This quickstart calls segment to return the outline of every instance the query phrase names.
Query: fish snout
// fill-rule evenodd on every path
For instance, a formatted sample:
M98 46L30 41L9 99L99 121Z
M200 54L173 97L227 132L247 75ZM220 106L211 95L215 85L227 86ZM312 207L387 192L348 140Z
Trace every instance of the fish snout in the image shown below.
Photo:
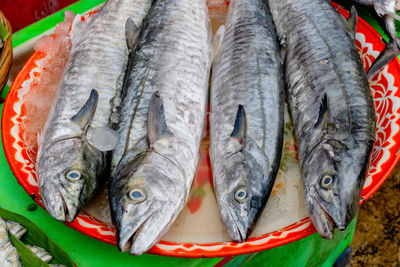
M118 223L117 227L118 229L118 245L122 252L130 251L130 254L137 255L141 255L153 247L169 229L179 213L180 207L172 203L158 203L149 207L146 212L141 213L137 212L122 214L122 219Z
M44 183L41 187L40 191L41 193L42 200L46 209L52 217L54 217L56 220L64 222L64 221L71 222L75 219L77 212L77 206L70 198L69 194L63 194L60 190L57 185L50 183Z
M310 217L316 230L323 238L328 239L333 239L334 233L334 222L332 218L319 203L315 198L311 197L307 199L307 205Z
M349 220L349 217L345 208L339 208L337 212L336 213L331 215L332 218L337 227L340 231L345 231L347 227L351 220Z
M221 211L225 210L225 212L221 212L221 216L226 229L229 235L233 241L238 243L245 242L253 228L253 224L249 221L247 217L244 217L234 216L235 213L230 211L227 209L220 209Z

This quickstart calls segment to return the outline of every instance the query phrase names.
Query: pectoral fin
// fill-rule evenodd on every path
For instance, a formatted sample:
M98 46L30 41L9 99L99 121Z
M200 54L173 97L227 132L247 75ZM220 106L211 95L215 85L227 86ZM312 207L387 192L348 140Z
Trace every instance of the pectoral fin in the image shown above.
M281 64L284 64L286 56L287 48L287 41L286 34L284 34L280 39L279 41L280 45L279 50L280 54Z
M223 25L221 25L218 29L215 35L214 36L212 44L212 58L214 59L217 55L222 44L225 32L225 26Z
M150 102L148 112L148 137L149 143L151 148L156 149L160 148L160 146L165 147L169 146L169 140L172 135L171 131L167 128L166 122L163 103L160 95L157 90L153 95Z
M90 95L88 99L81 109L80 109L78 113L71 118L71 121L78 126L83 130L87 128L93 118L94 115L97 107L98 99L98 94L97 90L93 89L92 88Z
M353 39L355 39L355 37L358 21L358 16L356 8L353 6L352 6L349 17L348 16L347 22L347 26L349 31L352 35Z
M125 33L127 46L129 51L132 52L134 51L136 42L140 31L139 26L138 28L131 17L129 17L126 22L125 25Z
M235 121L233 130L230 136L229 145L229 149L227 149L231 152L236 152L240 150L243 146L246 138L246 133L247 123L245 111L243 106L239 104L238 109Z
M93 146L101 151L110 151L114 149L116 145L118 140L118 136L119 136L117 132L109 128L104 126L105 127L100 127L90 128L87 132L86 136L86 140Z
M71 40L75 40L76 37L80 35L81 31L87 23L87 20L83 20L81 19L81 15L77 14L74 18L73 22L72 23L70 32Z
M320 105L319 116L317 122L315 123L314 128L320 132L322 132L326 127L326 126L328 119L328 103L327 96L328 95L324 94L322 101Z

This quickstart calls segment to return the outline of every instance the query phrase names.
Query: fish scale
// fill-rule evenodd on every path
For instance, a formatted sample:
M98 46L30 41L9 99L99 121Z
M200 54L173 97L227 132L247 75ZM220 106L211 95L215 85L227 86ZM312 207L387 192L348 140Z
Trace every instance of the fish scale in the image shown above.
M110 187L110 198L113 218L118 231L118 246L124 251L129 250L133 254L141 254L149 249L165 234L184 206L187 199L198 163L200 143L204 127L208 82L211 60L210 37L211 37L208 12L205 0L157 0L153 6L145 22L136 50L130 59L128 75L121 111L120 122L118 127L119 139L113 154L112 165L113 178Z
M213 72L211 92L210 137L210 154L213 170L214 186L222 219L232 239L240 242L245 241L270 194L279 166L282 152L283 132L283 79L278 41L269 11L264 1L258 0L235 0L230 3L223 40L217 56L213 64ZM245 114L245 126L236 128L237 123L241 124L239 117L239 104L243 107ZM245 136L241 138L233 136L234 131L245 128ZM236 200L235 196L244 187L245 200ZM232 148L232 143L237 144L236 137L241 144Z
M100 138L101 132L95 129L109 129L115 121L115 104L118 104L128 59L128 50L125 32L125 23L130 16L136 25L140 26L151 4L151 0L109 0L101 8L87 23L82 24L77 17L71 31L73 36L71 50L57 94L47 119L39 145L37 166L40 189L40 193L46 208L52 216L61 221L73 221L78 211L92 195L100 182L106 166L106 150L107 142L104 137ZM88 142L90 132L94 133L92 137L97 137L97 144L103 145L102 149ZM77 30L81 25L82 29Z
M325 238L332 238L335 224L343 231L358 211L358 204L375 135L375 113L371 94L363 67L352 38L353 34L346 22L334 9L328 1L322 0L283 1L268 0L278 34L285 42L285 74L287 98L295 130L302 176L308 210L318 232Z

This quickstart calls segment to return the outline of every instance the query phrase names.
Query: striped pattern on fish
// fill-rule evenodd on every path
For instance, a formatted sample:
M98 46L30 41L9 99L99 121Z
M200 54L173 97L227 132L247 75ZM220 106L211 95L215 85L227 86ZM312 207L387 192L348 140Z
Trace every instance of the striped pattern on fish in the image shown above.
M197 166L199 154L199 148L204 124L209 72L211 62L209 18L205 0L160 0L155 2L147 19L136 50L130 64L130 70L121 111L121 118L118 131L120 137L113 155L113 171L114 175L110 188L110 196L113 218L118 231L119 245L122 250L129 250L134 254L141 254L153 246L169 228L183 207L187 199Z
M118 120L116 110L120 101L120 94L128 59L128 51L125 33L125 23L130 16L139 28L151 4L151 0L108 0L93 17L73 38L71 51L56 98L49 115L39 145L37 167L41 196L47 209L52 216L58 220L73 221L79 209L93 193L98 184L106 165L106 150L111 150L107 137L114 136L109 127Z
M258 216L270 194L279 168L282 151L284 118L283 77L278 39L276 34L271 15L265 1L261 0L233 0L230 4L223 41L213 65L211 96L210 137L211 138L210 153L213 170L214 186L222 218L230 236L235 241L242 242L246 240Z
M268 0L278 34L282 39L286 39L285 76L288 102L294 124L307 206L316 229L324 238L332 238L335 223L340 230L344 230L356 214L375 133L375 113L372 98L362 64L354 44L353 33L349 31L345 21L334 9L328 0Z

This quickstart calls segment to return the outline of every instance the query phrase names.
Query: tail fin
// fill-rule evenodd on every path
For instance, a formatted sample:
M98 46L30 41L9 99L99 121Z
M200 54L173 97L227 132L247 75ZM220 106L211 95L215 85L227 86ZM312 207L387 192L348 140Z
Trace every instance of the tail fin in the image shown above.
M369 80L387 64L392 60L398 55L400 54L400 38L396 36L396 38L391 40L380 54L375 60L369 69L367 73L367 76L368 80Z

